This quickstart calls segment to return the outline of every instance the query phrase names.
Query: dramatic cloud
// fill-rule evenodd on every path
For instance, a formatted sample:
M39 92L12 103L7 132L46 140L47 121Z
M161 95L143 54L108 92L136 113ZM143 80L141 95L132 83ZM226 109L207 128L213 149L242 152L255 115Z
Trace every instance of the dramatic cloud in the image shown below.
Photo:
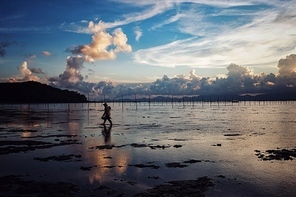
M80 72L83 67L84 59L84 58L80 56L75 56L77 57L68 57L66 61L66 68L64 72L57 77L51 77L47 79L52 82L59 87L64 88L74 88L76 84L82 82L84 78L81 74Z
M92 22L89 23L89 31L95 34L92 37L92 41L90 44L86 45L81 45L72 49L68 49L68 51L72 52L74 54L80 54L85 56L85 60L89 62L93 62L96 60L102 60L115 59L116 57L116 53L121 52L129 53L132 51L132 47L128 44L127 43L127 36L123 33L121 28L116 28L111 36L106 30L105 25L101 20L97 25Z
M280 59L277 66L279 70L279 72L278 70L280 76L288 76L295 75L296 73L296 54L291 54L293 55L288 56L284 59Z
M194 69L190 70L188 75L182 74L172 77L165 75L160 79L158 79L150 84L142 85L141 84L129 86L122 84L117 85L109 81L102 81L95 83L85 82L83 77L80 72L83 67L84 58L80 56L74 57L68 57L66 69L59 77L49 78L51 85L62 88L67 88L79 91L84 94L88 95L92 99L97 100L105 98L121 98L121 96L146 95L214 95L255 95L276 92L288 92L294 90L296 87L295 59L296 55L293 54L279 61L279 73L277 74L254 73L253 69L235 64L230 64L227 68L228 72L225 77L217 78L202 77L195 73ZM24 75L28 75L24 68ZM87 70L91 73L93 70Z
M33 75L31 70L28 68L27 63L25 60L20 67L19 65L18 68L19 72L20 70L21 76L20 78L10 78L9 81L12 82L17 82L34 81L40 81L40 78L37 76Z
M103 60L114 59L116 58L116 54L120 52L129 53L132 51L132 47L128 44L127 45L128 38L123 32L121 28L115 29L111 36L106 30L106 24L101 21L97 24L94 24L94 22L90 22L88 26L88 31L93 34L91 43L87 45L80 45L73 48L69 48L65 50L77 56L68 57L65 71L57 77L49 77L48 80L50 84L56 87L63 88L67 88L80 91L85 94L91 94L94 98L94 96L105 95L110 95L114 86L111 82L106 82L102 81L96 84L94 83L86 82L83 80L88 79L88 75L84 77L82 76L81 71L84 62L93 62L96 60ZM93 69L88 69L88 74L93 75L94 73Z

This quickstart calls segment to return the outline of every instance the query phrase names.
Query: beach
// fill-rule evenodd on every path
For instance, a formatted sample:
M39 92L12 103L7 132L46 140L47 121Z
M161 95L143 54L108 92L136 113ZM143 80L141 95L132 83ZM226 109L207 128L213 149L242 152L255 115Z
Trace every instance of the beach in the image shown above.
M108 103L111 107L113 125L102 125L103 106L99 103L55 104L0 104L0 183L0 196L7 196L289 196L294 196L296 192L296 160L296 131L295 110L296 102L252 102L246 101L235 103L228 102L212 103L184 103L180 102L172 103Z

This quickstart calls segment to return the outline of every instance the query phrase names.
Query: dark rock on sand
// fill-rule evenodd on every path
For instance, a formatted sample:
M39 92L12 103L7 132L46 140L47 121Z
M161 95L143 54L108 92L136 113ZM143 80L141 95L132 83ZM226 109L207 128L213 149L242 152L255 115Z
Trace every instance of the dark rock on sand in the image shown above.
M97 167L96 165L94 166L90 166L84 167L86 166L81 166L80 169L86 171L90 171L92 168Z
M136 148L147 147L147 145L145 144L141 144L134 143L130 144L131 146Z
M112 145L101 145L99 146L89 148L92 149L97 149L101 150L106 149L111 149L116 146Z
M195 163L202 162L202 160L199 160L191 159L187 161L182 162L184 163L188 163L192 164Z
M155 179L156 180L161 178L158 176L148 176L149 179Z
M58 146L74 144L81 144L76 140L70 140L62 141L58 143L54 143L39 141L23 140L25 141L15 141L9 140L11 141L0 141L0 155L6 154L23 152L36 150L37 149L43 149L50 148Z
M51 160L56 161L67 161L77 158L75 159L80 158L81 158L81 155L73 155L75 154L66 155L62 154L64 155L56 156L52 156L43 158L39 158L39 157L33 159L40 161L47 162ZM81 161L79 160L74 160L77 161Z
M127 166L131 166L141 168L146 168L157 169L161 167L159 166L158 166L151 164L130 164Z
M233 134L224 134L224 136L240 136L242 134L235 133Z
M181 148L183 146L181 145L175 145L172 147L177 148Z
M205 192L210 188L208 187L214 186L213 180L207 177L201 177L196 180L188 180L170 181L166 184L158 185L151 189L149 189L142 193L136 194L135 197L146 197L151 196L164 197L168 196L181 197L185 196L190 197L203 197L205 196Z
M21 176L18 176L10 175L8 176L0 177L0 190L1 196L56 196L75 196L76 192L79 190L78 186L74 185L75 184L65 182L61 182L53 183L49 182L26 180L21 179Z
M292 149L286 149L268 150L264 151L266 152L262 152L259 150L255 150L256 154L255 155L259 158L264 161L271 160L293 160L294 157L296 157L296 148Z
M167 166L165 167L172 168L183 168L188 166L189 165L182 164L178 162L171 162L173 163L168 163L164 164Z
M152 149L156 149L159 148L162 149L169 148L172 146L168 145L150 145L148 146Z

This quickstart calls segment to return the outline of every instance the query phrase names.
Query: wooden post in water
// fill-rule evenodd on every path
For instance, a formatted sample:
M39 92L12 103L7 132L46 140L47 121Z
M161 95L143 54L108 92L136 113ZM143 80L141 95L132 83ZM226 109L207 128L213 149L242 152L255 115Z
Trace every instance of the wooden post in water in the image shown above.
M211 96L210 98L210 102L209 100L210 104L210 108L212 104Z
M122 112L123 110L123 94L122 96Z
M219 95L217 100L218 108L219 106Z
M136 111L137 109L137 105L136 94L135 95L135 99Z
M203 108L203 101L204 99L202 95L202 102L201 100L202 106Z
M90 103L89 96L89 92L88 95L88 112L89 110L89 101Z

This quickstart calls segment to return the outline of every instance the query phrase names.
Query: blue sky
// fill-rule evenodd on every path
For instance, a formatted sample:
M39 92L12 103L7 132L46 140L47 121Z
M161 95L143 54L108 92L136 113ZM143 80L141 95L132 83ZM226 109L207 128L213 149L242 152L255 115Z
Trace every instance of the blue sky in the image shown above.
M59 87L77 90L85 93L91 92L95 95L106 94L119 89L128 92L127 87L121 87L126 83L152 83L160 89L156 92L161 94L161 89L172 88L176 91L180 88L180 93L196 93L201 89L202 79L207 79L207 84L211 85L217 77L221 79L229 78L234 73L240 73L241 77L247 76L253 79L253 87L262 82L266 85L274 86L276 82L265 80L271 72L277 77L285 75L293 79L285 86L294 87L296 63L293 54L296 54L296 6L295 1L283 0L261 0L257 1L249 0L208 1L200 0L185 1L181 0L144 1L124 0L95 0L83 1L79 0L47 1L32 0L22 1L13 0L2 2L0 13L0 82L11 82L33 80ZM132 90L147 91L151 86L135 85ZM180 83L177 88L167 83ZM287 64L279 64L280 59ZM238 84L245 88L247 84ZM198 79L198 83L192 83Z

